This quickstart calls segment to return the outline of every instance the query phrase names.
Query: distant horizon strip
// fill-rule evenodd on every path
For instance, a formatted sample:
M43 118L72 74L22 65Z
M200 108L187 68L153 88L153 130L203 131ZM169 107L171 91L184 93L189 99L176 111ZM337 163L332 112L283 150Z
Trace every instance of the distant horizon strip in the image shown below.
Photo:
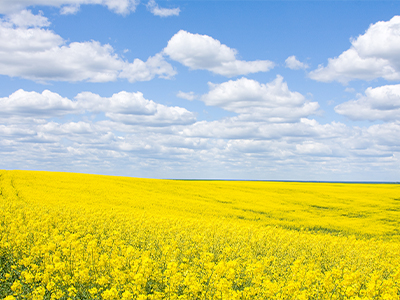
M244 181L265 182L286 182L290 183L290 182L294 183L298 182L299 183L338 183L359 184L400 184L400 181L391 182L389 181L328 181L320 180L322 181L308 180L273 180L251 179L186 179L166 178L162 178L166 180L188 181Z

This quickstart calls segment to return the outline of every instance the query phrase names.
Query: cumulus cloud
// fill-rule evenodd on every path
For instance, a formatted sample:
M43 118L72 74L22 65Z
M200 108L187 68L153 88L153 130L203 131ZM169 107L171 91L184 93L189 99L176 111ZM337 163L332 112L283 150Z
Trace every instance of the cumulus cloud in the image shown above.
M144 98L142 93L129 93L125 91L118 93L109 98L104 98L90 92L79 93L75 98L79 101L80 105L88 110L96 112L101 111L105 113L106 117L114 121L131 125L154 126L164 126L173 125L192 124L196 121L194 114L183 108L179 107L171 107L159 104Z
M72 101L48 90L44 90L42 93L32 92L28 92L21 89L8 96L9 97L0 98L0 107L2 107L0 114L1 117L11 117L16 116L26 118L26 117L41 118L48 118L60 116L77 112L78 110L78 103Z
M173 67L167 62L165 60L162 54L159 53L154 56L148 58L146 63L139 59L135 59L132 63L126 64L119 75L120 78L126 78L129 82L142 81L148 81L152 79L156 76L160 78L169 79L173 77L177 73Z
M7 63L8 56L10 56L15 52L21 53L23 55L33 54L43 52L52 48L61 46L64 42L62 38L50 30L42 28L38 28L38 24L45 27L49 25L48 19L40 15L34 15L28 11L22 11L20 14L22 19L26 17L27 21L23 23L17 14L4 19L0 19L0 38L2 42L0 45L0 63L8 64ZM20 28L15 24L12 21L25 25ZM27 27L35 27L33 28L25 28ZM12 60L9 64L13 63ZM20 55L20 54L13 54L15 55Z
M113 121L131 125L154 126L158 127L163 126L186 124L192 124L196 120L194 114L181 107L174 107L166 106L144 98L143 94L139 92L131 93L123 91L115 94L108 98L89 92L84 92L80 93L72 100L60 96L59 94L46 90L41 93L33 92L28 92L21 89L12 94L8 97L0 98L0 106L4 108L0 112L0 117L7 119L12 118L13 123L15 117L22 118L31 118L24 121L30 122L32 118L43 118L48 119L68 115L78 115L85 112L91 114L104 113L106 117Z
M61 37L50 30L42 27L50 25L47 19L41 15L34 15L28 11L23 11L19 14L11 15L4 20L0 20L0 40L4 41L0 44L0 74L15 77L20 77L37 81L78 81L101 82L115 81L119 78L125 78L132 82L150 80L157 76L161 78L171 78L176 72L170 64L166 62L161 54L150 57L146 62L136 58L132 63L122 60L114 51L113 47L108 44L103 45L96 41L66 43Z
M130 115L150 115L155 114L157 110L156 105L153 101L145 99L142 93L139 92L135 93L130 93L123 91L116 94L113 94L112 97L107 98L91 92L83 92L78 94L75 98L78 102L80 107L81 107L88 111L96 113L102 112L109 113L122 113Z
M2 0L0 3L0 14L7 14L19 11L31 6L39 5L43 5L57 7L61 7L62 13L68 13L77 12L74 10L79 9L80 5L90 4L94 4L106 6L109 9L119 14L125 15L135 11L136 7L139 3L139 0Z
M5 19L11 26L14 25L21 28L36 27L47 27L51 24L50 23L47 18L43 16L42 12L41 12L37 15L32 14L32 12L28 10L23 10L19 12L7 15Z
M181 30L169 40L167 47L162 51L169 56L173 60L177 61L193 70L201 69L210 71L217 74L230 77L252 73L268 71L274 67L274 63L268 60L244 61L236 59L237 51L221 43L217 40L207 35L194 34Z
M42 51L37 51L33 52L29 49L23 52L21 51L12 52L6 51L1 51L0 66L1 74L13 77L20 77L36 81L79 81L102 82L115 81L118 77L119 72L126 64L114 54L111 45L102 45L98 42L92 41L79 43L75 42L61 47L56 46Z
M271 82L266 84L262 84L254 80L242 78L218 84L209 83L210 91L200 98L207 105L220 107L228 111L234 112L240 115L240 118L273 122L292 122L316 113L319 107L317 102L308 102L303 95L297 92L293 92L289 90L287 83L283 81L283 77L278 75L276 79Z
M309 68L308 64L298 61L294 55L293 56L289 56L285 61L285 66L293 70L305 69Z
M154 1L156 0L150 0L147 5L147 7L151 13L157 16L163 17L174 16L178 16L180 12L180 8L160 8L156 2Z
M326 67L321 65L315 70L309 73L310 78L320 81L326 82L337 81L345 84L352 80L359 79L366 80L370 80L381 77L387 80L400 80L400 16L394 16L390 21L381 21L371 25L365 33L351 40L351 48L345 51L337 57L328 59L328 63Z
M377 145L382 149L379 150L384 150L389 151L393 149L393 147L398 150L400 146L399 136L400 132L400 121L392 122L381 124L372 125L364 130L364 134L373 141ZM364 149L368 149L368 147L364 147Z
M365 90L365 95L360 96L358 99L349 101L341 104L335 107L336 112L353 120L362 120L377 121L375 120L389 121L400 120L400 85L386 85L381 87L373 88L370 87Z

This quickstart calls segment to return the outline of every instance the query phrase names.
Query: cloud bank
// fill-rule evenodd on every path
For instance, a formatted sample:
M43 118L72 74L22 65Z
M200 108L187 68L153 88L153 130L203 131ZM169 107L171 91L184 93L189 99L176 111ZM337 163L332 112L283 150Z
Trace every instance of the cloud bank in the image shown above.
M101 169L103 173L147 176L156 169L162 178L191 178L210 174L214 177L247 178L259 178L270 179L289 178L294 171L302 170L307 178L321 180L336 174L344 181L347 173L337 166L347 165L361 173L372 172L377 179L385 173L394 173L400 164L397 154L399 148L400 120L389 117L386 124L377 124L364 128L350 127L338 122L323 125L311 118L318 110L318 103L309 101L301 94L291 90L279 75L275 80L264 84L245 78L209 85L209 92L198 98L206 104L234 112L236 116L211 121L197 120L195 114L182 107L163 105L145 98L142 93L121 91L107 98L91 92L81 92L71 100L48 90L39 93L19 90L6 97L0 98L0 106L6 108L0 112L0 163L7 163L15 168L51 169L54 164L67 171L79 168L92 172ZM370 106L384 110L388 108L381 98L396 97L398 87L387 87L383 89L368 89L363 97L369 100ZM348 181L354 173L349 172Z

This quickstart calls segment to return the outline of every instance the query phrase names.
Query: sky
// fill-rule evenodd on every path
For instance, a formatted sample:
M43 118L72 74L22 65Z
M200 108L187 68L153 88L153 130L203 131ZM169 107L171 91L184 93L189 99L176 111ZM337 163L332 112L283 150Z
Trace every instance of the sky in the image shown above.
M218 179L400 182L400 1L255 1L65 0L1 0L0 5L0 169L42 170L153 178L190 179Z

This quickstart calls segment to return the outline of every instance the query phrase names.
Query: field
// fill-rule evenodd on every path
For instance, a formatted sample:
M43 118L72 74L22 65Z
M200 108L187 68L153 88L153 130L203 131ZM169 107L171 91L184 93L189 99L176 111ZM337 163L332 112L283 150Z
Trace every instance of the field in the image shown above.
M0 171L0 299L142 299L352 299L400 299L400 184L292 183L282 182L198 181L156 180L79 174L23 171Z

